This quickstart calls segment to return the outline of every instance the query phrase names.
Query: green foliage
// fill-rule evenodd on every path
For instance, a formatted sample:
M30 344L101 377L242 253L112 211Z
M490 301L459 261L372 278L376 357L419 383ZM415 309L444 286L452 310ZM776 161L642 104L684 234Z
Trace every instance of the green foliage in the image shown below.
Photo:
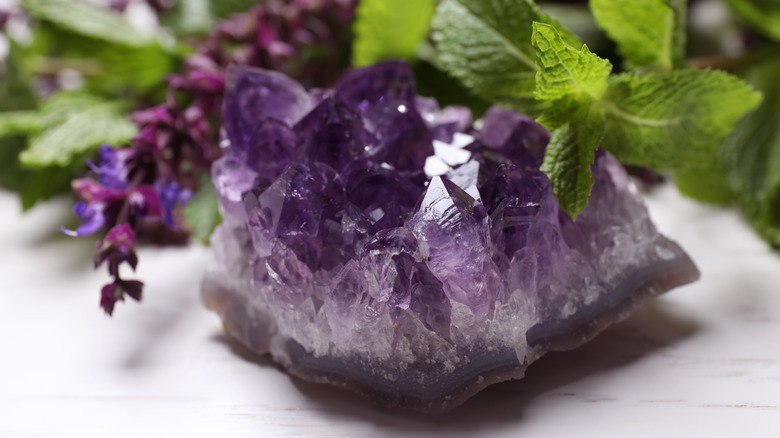
M734 194L729 184L728 179L721 162L714 153L708 158L704 158L699 162L697 167L692 169L676 172L674 176L674 182L680 192L689 197L705 203L720 205L729 205L734 199Z
M608 89L601 103L606 115L606 133L602 144L624 163L650 167L657 170L687 171L700 167L699 163L711 156L741 117L760 103L761 96L740 79L722 72L685 69L666 74L651 74L640 76L623 74L611 78Z
M88 94L64 92L56 95L42 105L38 118L40 132L31 136L29 147L19 155L20 162L25 166L33 168L51 166L65 167L75 158L91 151L104 143L113 144L127 143L137 133L137 128L128 118L121 103L112 101L107 101Z
M437 8L432 24L433 36L438 52L438 63L450 74L461 81L478 96L520 110L526 110L538 105L534 102L535 78L537 69L534 49L531 40L533 30L531 22L537 22L556 25L556 21L540 12L532 0L443 0ZM568 45L578 47L582 44L576 36L564 30L560 36Z
M77 34L120 45L136 47L152 43L152 38L140 32L127 21L121 14L115 13L107 9L81 1L63 0L22 0L23 7L36 18L50 22L61 28Z
M175 3L173 10L167 14L161 17L161 21L166 25L173 29L177 34L187 35L198 34L205 34L211 29L214 24L214 17L212 13L213 6L211 0L180 0ZM225 1L221 3L233 3L230 1Z
M417 0L400 4L396 2L384 0L361 0L356 11L357 18L354 24L355 41L353 47L353 66L363 66L389 59L413 59L418 48L427 36L435 4L435 0Z
M730 196L716 156L718 146L740 118L759 104L761 96L738 78L721 72L684 69L669 73L625 74L609 76L612 66L583 47L580 51L562 42L553 26L534 23L533 43L537 53L539 71L536 77L536 98L554 101L539 120L554 131L543 169L548 172L555 193L565 211L574 218L585 206L593 180L589 173L589 164L598 142L624 163L650 167L657 170L671 170L680 174L679 184L686 194L711 202L726 202Z
M140 98L161 90L164 85L163 79L179 63L178 54L172 53L154 41L141 45L124 45L75 33L44 21L37 24L34 28L32 45L24 49L23 54L26 66L32 73L54 75L63 70L68 69L79 73L85 79L85 88L92 92L110 96L136 97Z
M582 108L572 117L571 121L566 123L554 131L546 152L542 170L549 175L554 193L558 198L562 209L575 219L586 206L594 182L591 170L591 165L594 159L594 153L604 132L603 115L598 108L592 106Z
M598 24L618 46L619 51L624 58L629 69L646 69L660 71L668 71L684 65L685 25L685 0L590 0L590 7Z
M23 209L27 210L40 200L46 199L67 189L71 180L76 174L73 168L54 167L32 170L22 168L18 160L18 155L28 145L24 135L15 135L14 133L22 134L33 131L37 122L32 120L32 115L37 114L35 110L38 104L36 96L32 89L30 77L22 64L19 47L12 43L6 62L6 67L0 85L0 118L5 120L3 134L0 138L0 184L3 188L15 191L19 193ZM15 119L11 124L8 119Z
M586 206L591 189L594 182L590 168L593 161L594 153L604 132L604 117L601 109L594 104L604 93L612 66L609 62L591 53L584 44L579 50L565 43L556 29L550 25L533 22L532 42L536 53L537 65L535 97L541 100L549 100L553 102L542 117L543 122L554 131L546 152L542 170L548 174L553 189L562 207L574 220Z
M159 44L157 35L142 33L130 24L122 15L84 1L48 0L23 0L22 4L31 16L32 42L23 46L11 41L11 51L6 63L6 70L0 80L0 183L4 187L19 192L25 210L38 201L69 189L70 180L84 171L84 159L101 143L126 143L137 130L127 117L127 112L142 99L157 100L164 87L164 77L172 71L179 61L180 53ZM84 80L82 91L58 93L40 104L32 87L34 75L56 77L64 71L74 71Z
M598 99L605 91L607 84L607 80L612 68L609 62L591 53L584 44L579 50L566 44L554 27L541 23L534 22L532 40L536 53L537 65L535 97L542 100L553 100L568 96L587 96Z
M210 0L210 13L216 18L226 18L235 14L248 11L251 7L259 4L258 0Z
M780 83L777 79L777 73L780 69L780 59L773 58L756 65L745 72L744 77L752 85L764 93L764 99L760 107L739 122L734 131L727 139L722 148L720 156L729 178L729 182L747 216L752 220L760 234L773 246L780 249L780 129Z
M222 219L218 207L218 202L215 191L210 178L209 174L202 174L199 179L199 189L195 196L189 200L184 210L184 215L193 236L204 244L209 244L210 237L217 225L221 223Z
M745 19L759 31L768 37L776 40L780 40L780 3L776 0L727 0L732 9Z
M18 134L23 135L36 133L41 129L40 120L37 111L8 111L4 112L0 112L0 137L5 137Z
M258 0L177 0L172 9L164 13L160 18L162 24L171 29L178 35L185 36L208 33L214 27L216 20L227 18L235 14L245 12L258 4Z

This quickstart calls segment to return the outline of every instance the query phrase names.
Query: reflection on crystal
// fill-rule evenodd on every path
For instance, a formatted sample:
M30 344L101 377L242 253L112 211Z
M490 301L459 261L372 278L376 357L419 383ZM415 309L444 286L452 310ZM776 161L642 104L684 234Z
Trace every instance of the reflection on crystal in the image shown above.
M224 115L228 146L212 172L224 221L212 238L217 261L204 282L203 300L222 316L227 332L260 354L268 353L290 372L305 379L348 387L383 405L432 412L450 409L491 383L523 376L526 366L548 351L576 347L639 306L646 298L694 280L699 272L680 248L656 232L641 201L628 188L629 183L620 165L609 155L599 150L592 168L595 183L588 206L574 222L559 207L546 175L539 169L550 134L530 118L496 107L485 113L480 130L471 125L471 112L461 107L440 108L435 100L416 96L412 73L404 62L388 62L350 72L332 91L318 89L308 96L297 83L276 73L239 67L230 68Z

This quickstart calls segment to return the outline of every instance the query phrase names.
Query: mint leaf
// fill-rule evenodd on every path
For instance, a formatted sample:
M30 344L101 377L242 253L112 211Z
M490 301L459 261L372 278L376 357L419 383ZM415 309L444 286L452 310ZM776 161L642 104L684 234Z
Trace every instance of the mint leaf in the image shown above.
M673 66L676 68L684 68L688 66L689 62L687 56L686 49L688 42L687 36L688 6L688 0L664 0L664 2L674 13L675 25L673 31L672 56Z
M176 70L177 61L176 56L166 51L163 47L156 43L137 47L121 47L111 44L97 44L91 46L95 48L90 50L88 45L80 45L81 49L92 55L99 65L99 70L97 74L87 77L86 89L93 92L115 94L129 88L139 93L144 93L150 90L164 86L164 78L171 72Z
M768 37L776 40L780 40L780 3L775 0L727 0L732 9L745 19L759 31Z
M9 111L5 112L0 112L0 137L12 135L32 134L38 132L40 129L40 125L38 113L35 111Z
M142 45L126 45L85 36L44 22L34 28L32 45L24 50L27 64L35 72L52 75L64 69L75 70L82 74L86 82L85 89L98 94L126 95L131 91L144 95L151 90L163 88L165 76L175 69L179 55L164 48L156 42L152 41ZM41 54L56 54L55 58Z
M77 174L73 168L48 167L34 171L22 168L18 160L18 155L27 145L26 137L20 135L0 137L0 184L3 188L12 190L19 193L23 209L27 210L34 206L37 202L69 189L70 180ZM28 117L38 113L31 111L37 107L37 98L31 86L31 80L23 66L19 47L11 41L10 50L5 61L5 70L0 81L0 107L5 117L12 113L19 115L25 113L24 130L32 132L34 122ZM22 132L20 119L15 117L14 130ZM83 166L83 161L79 167L79 172Z
M63 0L22 0L22 4L29 13L36 18L50 22L62 28L81 35L105 41L128 46L139 46L148 44L153 41L151 37L140 32L122 15L101 7L81 1Z
M66 192L70 187L71 180L83 172L83 159L79 162L66 167L52 166L33 170L21 168L17 155L28 145L23 136L13 136L0 139L0 185L7 189L13 190L19 194L23 210L29 210L39 201L48 199L57 194Z
M729 181L741 206L760 234L774 247L780 249L780 129L780 83L777 79L777 73L780 69L780 59L775 57L758 64L747 71L744 76L745 80L764 93L764 99L759 108L740 121L733 132L723 144L720 157L729 177Z
M355 41L353 49L353 65L358 66L368 65L384 60L397 58L410 59L414 57L419 46L427 36L435 5L435 0L417 0L401 5L394 1L382 0L361 0L356 11L357 18L354 24Z
M665 71L684 65L685 23L685 0L590 0L590 6L597 23L618 46L619 51L626 61L627 67L631 69L642 68Z
M697 167L699 160L712 154L741 117L760 103L762 96L737 77L722 72L686 69L664 74L651 74L640 76L624 74L610 77L609 87L599 104L605 110L606 130L602 145L624 163L645 166L658 170L686 171Z
M719 205L728 205L734 200L734 194L730 186L728 178L722 163L715 152L709 156L703 156L695 168L676 172L674 176L674 182L680 192L689 197L702 202Z
M204 173L199 178L199 189L193 198L189 200L184 210L184 216L190 228L192 235L204 244L210 243L210 237L217 225L221 223L222 219L218 207L218 202L215 191L208 173Z
M612 67L608 60L602 59L590 52L584 44L579 50L566 44L554 27L543 23L533 22L532 42L536 52L537 66L535 95L536 99L552 100L571 95L580 96L586 95L596 99L600 98L607 86L607 79L611 71Z
M462 82L478 96L517 109L522 109L533 103L535 86L536 64L535 52L531 42L533 21L556 25L556 21L541 13L531 0L443 0L438 6L432 23L434 40L439 54L438 62L447 71ZM564 29L560 36L569 46L581 46L579 39Z
M39 117L41 132L31 137L29 148L19 155L19 159L23 166L34 168L50 166L65 166L71 163L74 157L82 155L105 143L116 144L128 142L136 133L137 129L125 114L121 103L105 100L82 93L61 93L43 104Z
M583 108L574 115L571 120L554 131L547 148L541 169L548 174L552 187L561 207L574 220L586 206L594 181L591 171L591 165L594 159L594 151L598 146L604 131L604 122L603 115L597 107L593 106Z

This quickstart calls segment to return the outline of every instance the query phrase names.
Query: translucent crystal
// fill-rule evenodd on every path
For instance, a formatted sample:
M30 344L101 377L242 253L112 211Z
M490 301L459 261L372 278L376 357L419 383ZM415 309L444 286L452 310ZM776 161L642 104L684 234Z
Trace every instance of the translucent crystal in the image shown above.
M491 108L474 128L469 110L459 107L440 108L434 99L417 97L410 68L402 62L389 62L349 72L333 91L317 90L308 96L296 82L275 73L238 67L230 68L224 114L228 146L212 172L224 220L211 239L217 260L204 281L203 296L207 305L221 315L228 333L258 353L268 353L293 374L310 381L329 383L351 389L382 405L431 412L449 410L491 383L522 377L527 366L547 351L578 347L609 325L626 317L647 298L696 279L699 273L684 251L657 232L619 163L600 149L592 166L595 183L588 206L574 222L560 209L546 175L539 169L550 134L532 119L501 108ZM438 166L435 174L429 171L431 161Z

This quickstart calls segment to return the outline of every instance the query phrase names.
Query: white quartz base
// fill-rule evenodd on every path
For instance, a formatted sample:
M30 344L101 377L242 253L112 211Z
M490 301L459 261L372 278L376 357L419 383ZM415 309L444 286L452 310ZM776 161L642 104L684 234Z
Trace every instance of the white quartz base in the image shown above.
M146 249L140 252L139 275L147 284L143 303L119 303L111 320L98 309L99 288L108 276L90 269L94 240L66 238L54 230L72 219L68 199L50 202L23 216L13 195L0 191L0 401L0 437L175 437L246 437L279 436L330 437L372 436L513 437L523 436L674 437L777 436L780 432L780 257L760 241L735 211L708 208L683 199L668 185L648 197L651 213L662 231L686 249L702 270L702 280L653 300L631 319L610 329L578 351L552 354L531 366L526 380L491 387L448 415L435 417L383 411L346 392L291 379L267 360L254 358L222 336L219 319L199 305L199 280L209 261L208 250L198 246L181 249Z

